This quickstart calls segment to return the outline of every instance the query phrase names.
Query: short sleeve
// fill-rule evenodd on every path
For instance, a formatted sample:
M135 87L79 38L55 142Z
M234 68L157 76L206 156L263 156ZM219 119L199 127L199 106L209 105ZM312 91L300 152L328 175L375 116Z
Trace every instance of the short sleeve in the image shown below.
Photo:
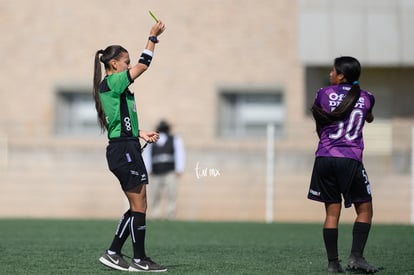
M129 70L113 74L109 75L107 79L108 85L112 92L119 94L122 94L133 82L130 77Z

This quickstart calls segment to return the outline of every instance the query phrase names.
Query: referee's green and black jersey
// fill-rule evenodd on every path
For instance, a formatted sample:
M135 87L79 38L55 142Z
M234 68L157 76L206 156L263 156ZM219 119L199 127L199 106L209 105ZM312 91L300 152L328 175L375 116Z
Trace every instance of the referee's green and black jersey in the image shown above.
M100 98L106 119L106 126L108 133L108 138L111 139L125 137L138 137L138 132L139 126L134 96L127 87L134 82L133 81L130 76L129 70L127 70L122 72L109 75L106 76L101 83L99 88L100 94Z

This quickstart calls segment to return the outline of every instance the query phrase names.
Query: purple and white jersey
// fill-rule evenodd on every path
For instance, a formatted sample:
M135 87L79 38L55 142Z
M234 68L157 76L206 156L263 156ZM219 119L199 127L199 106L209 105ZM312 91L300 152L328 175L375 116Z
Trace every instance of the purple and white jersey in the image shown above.
M362 156L364 147L363 134L363 129L367 115L367 113L372 112L372 109L375 103L375 99L373 95L367 91L361 90L360 97L351 113L342 121L324 127L321 132L320 139L316 153L316 157L324 156L329 157L338 157L354 159L362 162ZM318 92L314 103L325 111L331 112L338 106L352 86L348 84L340 84L321 88Z

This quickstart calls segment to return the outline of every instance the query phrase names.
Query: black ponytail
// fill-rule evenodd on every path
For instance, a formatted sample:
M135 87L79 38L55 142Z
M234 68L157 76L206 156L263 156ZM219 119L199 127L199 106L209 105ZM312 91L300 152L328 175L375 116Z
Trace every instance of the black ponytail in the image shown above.
M102 133L105 132L105 116L99 96L99 86L102 79L101 65L100 62L100 56L105 51L101 50L98 50L95 55L94 63L94 67L93 88L93 97L95 102L95 106L97 113L98 119L98 123L100 127Z
M119 58L120 54L128 51L121 46L117 45L108 46L105 50L99 50L95 53L94 64L93 90L93 96L97 113L98 119L98 123L102 132L105 132L106 128L106 121L105 116L99 96L99 87L102 80L102 76L101 61L104 65L105 69L109 69L109 64L110 60Z

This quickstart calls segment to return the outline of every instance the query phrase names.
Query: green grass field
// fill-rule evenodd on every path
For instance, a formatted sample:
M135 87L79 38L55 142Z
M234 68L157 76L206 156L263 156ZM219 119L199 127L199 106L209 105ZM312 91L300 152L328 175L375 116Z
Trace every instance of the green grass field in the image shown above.
M146 246L148 254L156 261L170 269L166 274L326 274L326 265L325 252L322 241L321 224L294 224L276 223L272 224L232 222L215 223L211 222L188 222L148 221ZM0 219L0 274L117 274L126 272L110 270L99 263L98 259L111 241L117 221L99 220L42 220ZM406 225L376 225L372 229L365 255L369 261L383 268L379 274L414 274L414 227ZM340 255L345 265L350 248L352 225L345 224L340 226L340 237L339 241ZM123 253L131 255L132 248L129 239Z

